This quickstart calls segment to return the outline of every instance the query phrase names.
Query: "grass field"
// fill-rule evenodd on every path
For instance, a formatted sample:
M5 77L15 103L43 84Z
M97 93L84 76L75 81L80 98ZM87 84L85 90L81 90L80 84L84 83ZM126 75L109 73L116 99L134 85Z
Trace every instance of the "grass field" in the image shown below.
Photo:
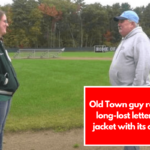
M69 60L47 59L13 59L13 64L18 76L20 82L20 86L18 90L15 94L13 99L12 104L11 110L7 121L5 130L10 131L34 130L47 129L52 129L60 131L69 129L74 128L83 127L83 112L84 96L83 94L84 86L103 86L110 85L109 83L108 72L111 61L91 60ZM112 52L108 53L74 52L76 53L70 52L72 53L62 53L62 57L84 57L82 56L91 57L112 57L113 53ZM13 56L12 54L9 55Z

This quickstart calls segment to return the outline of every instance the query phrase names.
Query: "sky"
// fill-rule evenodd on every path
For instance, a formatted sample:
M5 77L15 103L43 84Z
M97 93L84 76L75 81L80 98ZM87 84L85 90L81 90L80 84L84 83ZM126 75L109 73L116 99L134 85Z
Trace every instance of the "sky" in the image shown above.
M127 3L126 2L131 5L131 9L132 8L143 6L147 6L150 2L150 0L139 0L135 2L134 0L85 0L83 1L87 4L91 4L96 2L100 3L104 6L109 5L111 5L115 3L121 3L119 4L123 3ZM6 4L12 4L12 0L0 0L0 5L3 6Z
M131 5L131 9L132 8L143 6L147 6L150 2L150 0L139 0L135 2L135 0L85 0L85 3L88 4L94 3L97 2L101 3L103 6L110 5L112 5L116 3L121 3L119 4L123 3L127 3Z

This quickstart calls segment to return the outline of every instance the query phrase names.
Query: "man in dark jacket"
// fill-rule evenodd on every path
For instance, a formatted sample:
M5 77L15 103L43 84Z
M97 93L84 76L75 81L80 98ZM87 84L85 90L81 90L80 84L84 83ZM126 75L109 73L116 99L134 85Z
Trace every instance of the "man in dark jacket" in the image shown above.
M2 11L0 11L0 150L2 150L3 132L4 127L6 120L10 107L11 100L13 95L17 89L18 89L19 85L13 66L12 66L10 57L9 57L7 52L4 47L2 39L2 37L5 33L6 35L6 30L8 26L7 18L4 12Z

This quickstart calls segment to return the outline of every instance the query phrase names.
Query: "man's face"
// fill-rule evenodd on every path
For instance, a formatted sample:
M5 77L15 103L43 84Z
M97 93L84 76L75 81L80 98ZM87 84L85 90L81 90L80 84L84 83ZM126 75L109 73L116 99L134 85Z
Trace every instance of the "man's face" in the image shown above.
M119 32L123 38L124 37L125 37L128 33L134 29L134 27L135 27L133 22L129 22L129 20L119 20L118 23L118 28Z
M2 35L6 34L6 30L8 26L7 19L6 15L4 14L0 20L0 36L4 36Z

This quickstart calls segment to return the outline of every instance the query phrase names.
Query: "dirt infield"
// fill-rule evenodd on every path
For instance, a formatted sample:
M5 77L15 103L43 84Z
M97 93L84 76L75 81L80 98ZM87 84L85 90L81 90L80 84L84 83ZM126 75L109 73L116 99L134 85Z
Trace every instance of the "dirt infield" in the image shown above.
M17 59L47 59L56 60L54 59L59 60L112 60L112 58L106 57L56 57L52 58L54 57L48 58L37 58L39 57L35 58L37 57L32 58L28 58L24 57L25 58L21 57L23 58L14 58Z
M112 58L107 57L101 58L103 57L60 57L57 59L68 60L112 60Z
M50 130L48 131L31 132L9 133L5 133L4 140L4 150L76 150L74 149L83 150L121 150L124 148L120 147L103 147L93 146L91 147L83 146L83 129L73 129L73 130L65 132L55 132Z
M74 149L81 150L123 150L123 146L84 146L84 140L83 129L72 129L72 130L64 132L55 132L51 130L34 132L30 131L26 132L12 133L5 133L4 138L3 150L76 150ZM141 150L149 150L149 147L143 147L145 146L141 147Z

